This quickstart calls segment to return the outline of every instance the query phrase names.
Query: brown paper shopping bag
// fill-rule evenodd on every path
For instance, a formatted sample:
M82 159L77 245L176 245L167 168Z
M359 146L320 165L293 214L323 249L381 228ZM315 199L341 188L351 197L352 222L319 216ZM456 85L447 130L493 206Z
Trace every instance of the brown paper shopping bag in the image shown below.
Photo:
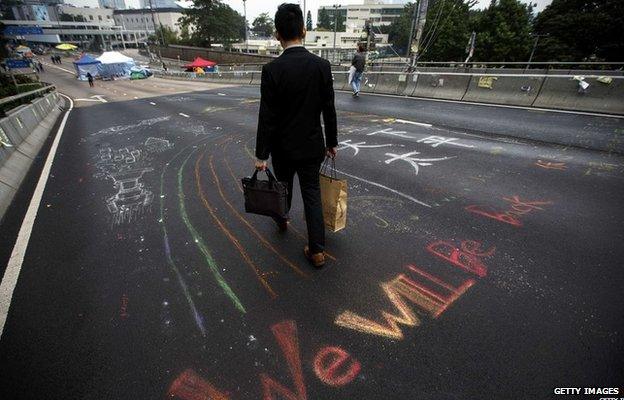
M333 232L336 232L346 227L347 207L347 181L342 179L337 179L335 169L333 165L327 175L327 159L321 168L320 178L320 182L322 205L325 226Z

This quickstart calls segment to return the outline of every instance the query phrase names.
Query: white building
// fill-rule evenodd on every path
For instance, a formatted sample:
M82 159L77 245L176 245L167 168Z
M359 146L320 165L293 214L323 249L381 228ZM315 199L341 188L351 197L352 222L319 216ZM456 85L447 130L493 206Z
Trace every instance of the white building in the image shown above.
M319 14L323 8L329 16L331 21L335 21L336 13L342 17L345 25L346 32L361 33L364 29L366 21L370 21L375 26L382 26L389 25L403 13L405 1L401 1L392 3L381 1L369 0L365 0L363 4L340 5L336 7L328 6L323 6L318 9Z
M154 21L157 27L161 25L168 28L179 34L181 28L179 20L183 17L183 9L179 7L173 8L163 8L157 9L153 12L149 9L138 9L114 10L114 21L116 25L121 26L125 29L134 30L147 30L151 32L155 30Z
M140 7L145 9L154 8L158 9L163 8L181 8L176 4L175 0L140 0Z
M126 7L125 0L98 0L98 3L100 8L119 9L126 9Z

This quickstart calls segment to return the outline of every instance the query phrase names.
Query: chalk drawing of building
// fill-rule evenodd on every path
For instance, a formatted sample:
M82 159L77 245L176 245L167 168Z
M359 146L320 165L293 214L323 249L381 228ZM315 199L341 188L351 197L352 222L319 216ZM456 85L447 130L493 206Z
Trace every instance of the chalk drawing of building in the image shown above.
M145 188L143 183L140 181L144 173L152 171L152 168L144 168L116 173L110 175L114 182L114 186L117 191L115 195L107 199L106 203L108 210L112 215L114 224L119 224L127 222L131 222L140 216L149 209L153 201L154 194Z
M173 144L169 140L158 138L153 137L149 137L144 144L148 152L155 153L160 153L165 151L173 147Z

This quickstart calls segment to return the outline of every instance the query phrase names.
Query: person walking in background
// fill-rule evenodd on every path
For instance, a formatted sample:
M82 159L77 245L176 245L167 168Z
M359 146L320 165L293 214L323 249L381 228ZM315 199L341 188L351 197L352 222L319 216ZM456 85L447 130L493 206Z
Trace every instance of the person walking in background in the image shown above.
M44 72L44 68L42 62L40 61L37 62L39 72L43 73Z
M308 245L304 247L304 255L316 268L325 264L325 236L319 177L320 166L325 156L335 157L337 142L337 122L334 101L333 81L329 62L307 51L302 44L305 33L303 15L299 4L281 4L275 15L276 36L284 50L280 56L262 67L260 107L256 143L256 169L265 170L270 155L277 179L288 184L288 209L291 205L294 174L298 175L303 200L308 236ZM275 220L280 231L287 231L288 219ZM324 121L324 137L320 121L321 113Z
M56 60L54 55L52 55L51 54L50 59L53 64L56 64Z
M94 87L93 77L90 73L89 71L86 76L90 87Z
M366 60L364 48L362 45L358 45L358 50L355 54L352 60L352 66L355 70L351 79L351 85L353 92L353 96L355 97L359 96L361 85L362 74L364 70Z

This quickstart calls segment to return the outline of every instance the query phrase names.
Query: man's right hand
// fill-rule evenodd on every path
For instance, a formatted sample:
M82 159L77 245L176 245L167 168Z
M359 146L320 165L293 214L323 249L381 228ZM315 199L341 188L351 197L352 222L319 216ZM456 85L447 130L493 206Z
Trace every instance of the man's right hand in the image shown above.
M336 147L329 147L327 148L326 149L326 156L333 159L336 157L337 151Z

